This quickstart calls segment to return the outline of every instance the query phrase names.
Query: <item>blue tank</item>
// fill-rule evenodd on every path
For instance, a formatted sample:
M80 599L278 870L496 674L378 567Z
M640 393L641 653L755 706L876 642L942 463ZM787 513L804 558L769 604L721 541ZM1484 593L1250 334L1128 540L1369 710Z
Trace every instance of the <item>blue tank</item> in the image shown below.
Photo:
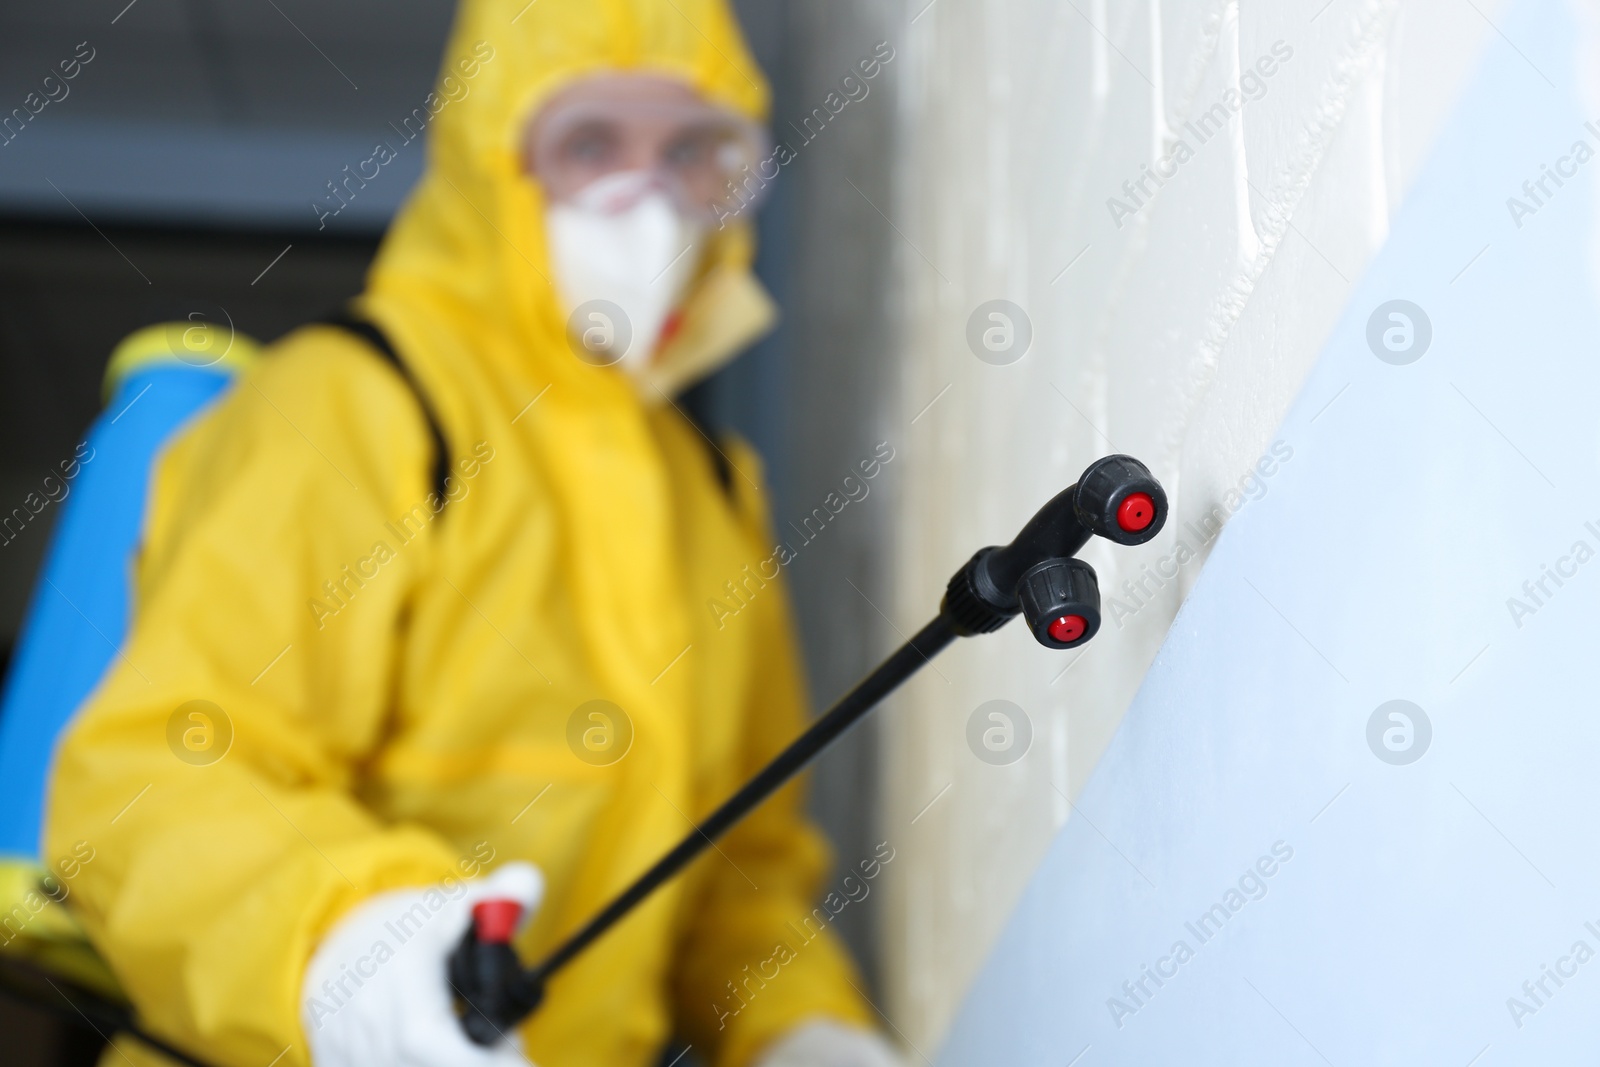
M134 556L140 541L151 476L159 453L183 426L212 405L256 355L257 345L229 331L180 323L141 330L120 345L107 372L108 403L72 456L64 458L51 474L64 487L36 497L60 511L22 626L0 700L0 860L38 862L45 798L58 737L98 684L125 641L131 613ZM12 516L0 516L0 539L40 535L28 527L47 517L25 506Z

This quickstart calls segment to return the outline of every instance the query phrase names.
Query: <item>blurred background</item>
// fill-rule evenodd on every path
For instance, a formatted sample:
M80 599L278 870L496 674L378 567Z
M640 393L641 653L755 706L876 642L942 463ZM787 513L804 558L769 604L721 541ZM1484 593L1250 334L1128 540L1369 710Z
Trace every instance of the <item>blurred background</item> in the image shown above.
M103 365L117 341L138 327L199 311L223 315L244 333L266 341L332 311L358 292L383 230L422 169L423 150L413 143L323 229L312 205L346 164L357 163L431 91L455 4L448 0L264 0L239 4L212 0L55 0L0 10L0 115L9 114L62 58L92 55L64 98L48 105L0 147L0 500L21 500L45 470L71 451L100 407ZM887 201L893 67L784 173L760 217L760 275L784 310L779 331L691 394L688 402L709 424L745 434L766 458L778 516L805 514L882 438L871 425L886 386L888 231L842 176L875 200ZM885 622L862 597L838 597L844 574L876 601L885 599L873 516L888 516L881 497L830 530L790 568L816 695L828 700L871 666ZM887 4L739 2L750 45L774 84L774 114L805 115L886 33ZM850 736L816 771L815 803L845 865L873 853L875 729ZM9 653L57 508L0 549L0 639ZM11 1064L53 1063L57 1044L85 1044L78 1026L25 1016L0 1001L0 1025ZM878 908L848 908L837 924L872 973ZM61 1046L69 1062L86 1054Z
M1189 524L1226 521L1229 495L1262 454L1419 168L1504 6L1492 0L738 0L748 37L774 85L774 127L803 120L880 41L895 50L883 73L786 167L760 217L760 274L783 308L779 330L688 398L709 424L743 432L766 458L777 523L809 513L880 440L896 451L868 501L851 507L790 569L816 703L825 704L934 612L947 577L980 546L1003 540L1097 455L1120 450L1144 459L1174 502L1169 532L1138 551L1089 551L1103 588L1129 609L1091 647L1063 656L1038 648L1019 627L956 648L816 766L813 805L847 865L887 840L898 852L879 893L839 918L889 1025L916 1048L932 1055L973 975L1128 705L1212 541L1195 539L1196 559L1167 581L1142 578ZM383 228L422 166L412 146L320 231L313 200L428 92L453 8L449 0L54 0L0 11L0 120L64 57L93 53L65 99L50 104L0 149L0 500L19 500L97 413L102 365L116 341L137 326L202 310L267 341L354 295ZM967 743L968 716L994 698L1024 711L1031 741L1008 765L983 760ZM40 522L0 550L0 640L13 636L48 529ZM42 1063L70 1031L0 1009L9 1052ZM1019 340L998 359L971 341L1001 299ZM1182 138L1194 151L1167 182L1146 174ZM1200 139L1191 123L1220 113Z

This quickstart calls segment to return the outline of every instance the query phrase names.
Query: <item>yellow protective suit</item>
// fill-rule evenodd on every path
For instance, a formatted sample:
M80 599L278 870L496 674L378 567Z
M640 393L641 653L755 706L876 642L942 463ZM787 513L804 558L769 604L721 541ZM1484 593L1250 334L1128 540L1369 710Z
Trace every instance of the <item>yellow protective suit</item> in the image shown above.
M277 344L158 464L137 575L137 618L110 675L74 723L59 752L47 819L47 862L86 840L96 851L74 887L81 918L152 1030L222 1065L290 1067L308 1060L298 1016L303 969L321 934L364 897L526 858L545 872L549 893L518 947L532 959L577 927L804 726L802 689L780 583L751 584L742 569L772 554L755 457L730 442L731 492L721 487L706 440L662 395L573 357L547 273L540 192L518 165L518 130L540 101L572 78L603 68L640 68L682 76L708 98L760 118L767 94L722 0L465 0L453 35L429 133L428 173L384 243L361 307L391 338L436 411L455 467L449 506L430 507L432 445L414 393L360 342L326 327L305 328ZM743 1065L790 1026L815 1015L866 1024L848 960L829 934L802 939L826 855L789 788L559 975L524 1033L529 1056L543 1067L649 1065L674 1029L717 1065ZM705 371L767 326L771 307L749 273L751 236L737 226L718 233L655 383L666 390ZM594 699L614 702L632 722L631 749L612 765L586 763L569 744L569 718ZM193 700L215 704L213 743L232 745L215 763L177 758ZM732 578L744 584L749 607L719 621L707 605ZM782 942L792 951L770 982L752 976ZM161 1062L124 1040L130 1062Z

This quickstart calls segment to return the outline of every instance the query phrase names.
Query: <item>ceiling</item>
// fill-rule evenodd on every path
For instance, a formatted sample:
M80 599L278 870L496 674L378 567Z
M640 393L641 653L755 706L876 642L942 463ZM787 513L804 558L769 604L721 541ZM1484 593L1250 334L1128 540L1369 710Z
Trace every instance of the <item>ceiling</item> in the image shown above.
M11 115L60 63L80 53L93 59L42 109L0 152L0 214L90 219L94 221L239 225L299 229L318 225L311 201L345 165L368 157L375 139L419 104L430 89L453 9L453 0L135 0L58 0L48 3L10 4L0 11L0 116ZM405 153L328 227L350 231L381 228L420 169L420 151Z

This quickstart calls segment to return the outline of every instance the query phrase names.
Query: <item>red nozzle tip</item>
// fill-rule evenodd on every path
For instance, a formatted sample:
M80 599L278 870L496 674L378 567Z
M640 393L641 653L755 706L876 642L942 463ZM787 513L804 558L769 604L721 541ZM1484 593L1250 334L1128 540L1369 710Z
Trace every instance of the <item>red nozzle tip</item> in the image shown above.
M1116 514L1116 519L1119 526L1125 532L1134 533L1146 530L1154 520L1156 511L1154 501L1147 492L1134 492L1125 497L1119 505Z
M1064 644L1072 642L1082 637L1087 628L1087 622L1084 617L1077 615L1067 615L1058 618L1049 625L1048 630L1049 636L1053 639Z
M478 902L472 910L478 940L487 943L510 943L524 909L518 901L506 899L495 899Z

